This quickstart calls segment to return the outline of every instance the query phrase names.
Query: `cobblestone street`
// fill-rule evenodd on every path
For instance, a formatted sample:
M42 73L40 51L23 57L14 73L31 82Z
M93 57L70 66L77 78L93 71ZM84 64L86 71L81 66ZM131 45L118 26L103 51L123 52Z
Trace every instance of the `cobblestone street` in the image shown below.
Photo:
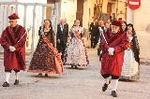
M106 92L102 92L101 90L102 84L103 86L104 81L99 72L100 67L99 63L98 58L96 55L96 51L93 49L88 49L88 53L90 60L90 67L85 68L81 67L78 69L71 69L70 66L65 66L65 71L63 74L59 75L49 75L49 77L39 77L35 74L29 73L25 71L21 73L20 81L20 85L19 86L15 86L13 85L14 81L14 71L11 75L10 83L10 87L6 88L4 88L0 86L0 99L111 99L114 97L110 96L111 88L111 84ZM143 60L144 65L143 63L141 66L141 78L139 82L119 82L118 91L118 99L149 99L150 95L150 67L147 65L149 64L146 62L150 60ZM0 70L0 75L1 75L0 80L0 84L1 86L3 84L4 78L5 77L3 69L3 59L1 54L0 63L1 63ZM30 57L28 54L27 59L27 65L28 65L30 61Z

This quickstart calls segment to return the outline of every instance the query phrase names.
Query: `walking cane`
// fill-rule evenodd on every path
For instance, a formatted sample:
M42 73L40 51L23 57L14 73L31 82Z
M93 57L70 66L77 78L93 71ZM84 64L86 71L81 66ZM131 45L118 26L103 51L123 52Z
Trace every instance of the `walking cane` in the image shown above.
M104 32L101 32L102 36L104 39L106 43L107 45L108 43L103 33Z

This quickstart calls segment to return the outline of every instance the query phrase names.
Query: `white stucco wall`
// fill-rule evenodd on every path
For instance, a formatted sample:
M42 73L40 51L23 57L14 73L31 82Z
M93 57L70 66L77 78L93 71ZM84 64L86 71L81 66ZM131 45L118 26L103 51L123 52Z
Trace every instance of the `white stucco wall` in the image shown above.
M126 11L126 9L125 11L126 7L125 4L126 6L125 2L119 2L118 5L118 11L117 20L119 18L123 18L125 21L126 17L125 15Z
M67 22L69 25L70 28L72 26L74 21L76 18L77 4L77 0L62 0L61 3L61 17L63 17L67 18ZM92 18L94 15L93 16L94 12L94 5L96 2L96 0L85 0L83 6L83 25L82 23L83 27L86 27L84 28L88 29L88 24L92 21L94 20Z
M84 7L83 12L83 27L87 29L88 29L89 25L93 20L94 12L94 4L96 4L96 0L87 0L84 2L83 9Z
M62 0L61 5L61 16L60 17L68 19L67 20L68 25L69 23L69 27L71 27L73 25L74 21L76 18L77 2L77 0Z
M150 10L149 12L150 6L150 1L148 0L141 0L141 4L140 8L136 9L138 10L130 11L132 10L128 8L127 15L127 20L128 24L129 22L134 24L134 26L136 30L145 31L146 29L150 24L150 17L149 19L150 15ZM150 26L149 29L150 31Z
M107 8L108 0L103 1L105 0L103 0L102 11L103 13L107 13Z
M150 57L150 49L149 45L150 39L149 40L150 36L150 17L149 19L150 15L150 1L148 0L141 0L141 4L140 8L139 8L135 10L134 11L128 8L127 13L127 23L131 23L134 24L135 31L136 31L140 46L140 57L143 58L149 59Z

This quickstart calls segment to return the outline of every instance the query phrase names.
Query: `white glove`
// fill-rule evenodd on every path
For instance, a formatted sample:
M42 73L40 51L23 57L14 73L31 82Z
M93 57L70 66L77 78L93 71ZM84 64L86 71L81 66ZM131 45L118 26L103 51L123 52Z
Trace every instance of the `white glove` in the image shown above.
M114 55L114 48L110 47L108 50L109 55Z
M13 46L12 49L13 52L17 49Z
M12 52L13 52L17 49L13 46L9 46L9 50Z
M11 51L13 49L12 46L9 46L9 50Z

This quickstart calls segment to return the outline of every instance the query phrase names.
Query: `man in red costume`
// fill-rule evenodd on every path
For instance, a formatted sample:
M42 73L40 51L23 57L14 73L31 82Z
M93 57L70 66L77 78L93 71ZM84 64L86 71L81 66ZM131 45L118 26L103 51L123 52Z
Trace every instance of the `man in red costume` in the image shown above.
M121 74L122 68L124 57L124 51L127 47L128 42L129 43L127 35L121 28L121 24L120 21L113 21L111 26L111 30L110 30L103 34L101 40L102 38L101 42L102 52L101 69L101 74L105 80L105 83L102 88L102 91L106 91L108 87L108 86L110 83L110 81L113 87L112 92L111 90L111 94L113 97L117 97L117 93L116 91L118 83L118 80ZM110 80L111 78L111 82Z
M2 33L0 41L1 44L4 49L4 65L6 76L6 80L2 86L5 87L9 87L9 80L12 69L13 70L15 71L16 79L14 83L14 85L18 85L19 83L18 72L19 74L20 70L25 70L25 43L27 34L26 33L25 28L20 25L17 24L17 19L19 19L18 15L15 13L11 14L13 15L8 16L10 25L6 27L6 28Z

